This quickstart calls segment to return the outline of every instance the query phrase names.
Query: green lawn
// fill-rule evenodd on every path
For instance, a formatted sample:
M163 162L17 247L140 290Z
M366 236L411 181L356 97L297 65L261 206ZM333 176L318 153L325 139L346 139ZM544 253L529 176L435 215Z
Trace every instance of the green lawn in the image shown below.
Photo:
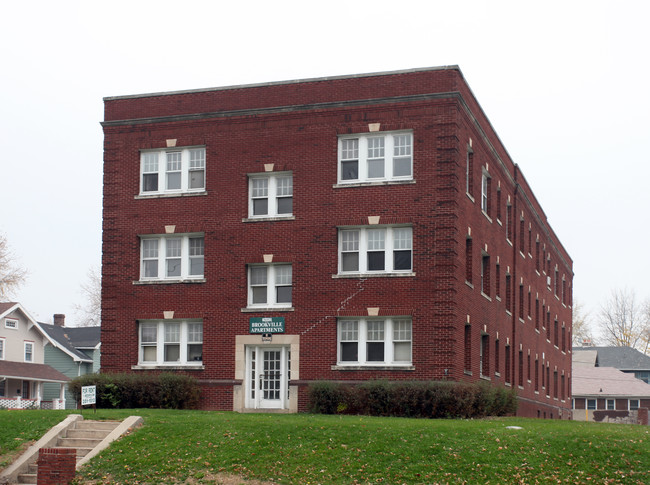
M600 424L514 418L477 420L425 420L352 416L240 414L225 412L147 410L100 411L95 415L85 410L86 418L110 419L135 414L145 417L145 426L115 443L80 471L78 483L213 483L218 474L233 474L244 478L296 484L413 483L460 483L483 484L526 483L617 483L650 484L650 427ZM7 454L63 418L65 413L54 411L0 411L0 460L7 460ZM524 429L507 429L517 425Z

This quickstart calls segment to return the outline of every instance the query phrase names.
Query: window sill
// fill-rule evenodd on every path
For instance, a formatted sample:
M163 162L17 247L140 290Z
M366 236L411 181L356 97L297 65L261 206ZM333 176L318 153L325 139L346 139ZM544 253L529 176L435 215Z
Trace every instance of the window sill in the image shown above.
M414 184L417 182L413 179L405 179L403 180L393 180L371 181L358 182L358 181L346 183L347 182L340 182L333 185L333 188L361 187L374 186L401 185L405 185Z
M192 284L203 283L207 282L205 278L198 278L196 279L176 279L162 280L164 279L158 280L145 280L133 281L133 285L148 285L171 284L175 284L179 283L184 284Z
M464 375L472 376L473 375L472 371L468 370L464 370Z
M166 365L150 364L152 365L141 364L131 366L131 370L204 370L205 366L202 364L184 364Z
M492 301L492 298L488 295L482 291L481 290L481 295L486 299L489 301Z
M242 314L243 313L269 312L291 312L295 311L295 307L247 307L241 309Z
M242 222L246 223L253 222L267 222L284 221L288 221L295 220L294 214L289 216L280 216L260 217L256 217L242 218Z
M331 370L342 371L354 371L377 370L385 370L406 371L410 371L415 370L415 366L407 364L398 364L390 365L384 364L374 365L370 364L354 365L337 364L331 366Z
M492 223L493 221L492 219L484 209L481 210L482 213L489 222Z
M474 287L472 283L466 280L465 283L467 286L473 289Z
M490 377L485 375L481 375L480 378L482 380L491 381L491 378Z
M475 198L468 192L466 192L467 197L473 202L471 203L475 203Z
M152 199L162 198L177 197L185 197L204 196L208 194L206 190L201 191L185 192L156 193L150 194L139 194L133 197L137 200Z
M393 273L377 272L372 273L362 273L340 274L333 274L332 277L333 279L356 278L385 277L416 277L416 272Z

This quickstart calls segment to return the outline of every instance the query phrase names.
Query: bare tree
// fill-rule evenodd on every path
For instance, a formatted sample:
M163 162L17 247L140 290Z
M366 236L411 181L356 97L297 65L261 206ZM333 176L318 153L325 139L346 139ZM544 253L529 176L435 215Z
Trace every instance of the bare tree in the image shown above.
M601 308L599 316L599 321L605 341L610 345L619 346L628 346L641 351L647 350L647 336L650 329L650 321L648 313L644 311L644 306L637 303L635 292L627 289L613 290L610 297Z
M99 268L91 267L87 273L87 278L80 286L81 292L85 300L83 304L75 304L74 309L77 319L78 326L99 326L101 323L101 273Z
M15 255L10 251L9 245L5 236L0 233L0 300L3 300L14 293L24 282L27 276L27 271L23 268L15 264Z
M574 298L572 310L572 347L579 347L588 341L592 345L597 344L593 336L589 312L585 312L583 304Z

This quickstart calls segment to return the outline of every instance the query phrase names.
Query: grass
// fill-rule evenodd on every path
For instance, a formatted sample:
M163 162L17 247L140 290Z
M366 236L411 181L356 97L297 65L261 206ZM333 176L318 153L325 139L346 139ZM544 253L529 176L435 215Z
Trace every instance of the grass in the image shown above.
M511 418L476 420L427 420L352 416L240 414L225 412L148 410L99 410L96 415L85 411L86 419L116 419L137 413L145 418L145 426L116 442L79 472L78 483L144 484L173 483L214 483L218 474L231 474L246 478L290 484L441 483L524 484L569 483L615 483L650 484L650 427ZM0 460L16 445L34 438L51 424L63 419L64 413L53 411L0 411ZM508 429L517 425L524 429Z

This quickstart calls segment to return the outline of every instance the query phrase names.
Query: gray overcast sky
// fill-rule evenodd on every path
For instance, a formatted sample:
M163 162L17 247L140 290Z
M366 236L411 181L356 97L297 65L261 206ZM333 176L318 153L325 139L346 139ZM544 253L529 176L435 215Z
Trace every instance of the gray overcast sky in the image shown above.
M102 145L103 97L121 95L458 64L513 160L520 165L558 236L574 260L574 297L594 313L613 288L633 288L641 300L650 297L650 252L648 247L650 196L650 152L646 147L650 134L649 1L633 1L432 1L248 1L244 2L140 0L66 1L5 2L1 10L0 138L1 144L0 232L6 235L20 264L30 271L29 282L13 297L40 321L51 321L52 313L66 313L68 324L75 324L74 303L84 302L80 290L89 269L101 263Z

